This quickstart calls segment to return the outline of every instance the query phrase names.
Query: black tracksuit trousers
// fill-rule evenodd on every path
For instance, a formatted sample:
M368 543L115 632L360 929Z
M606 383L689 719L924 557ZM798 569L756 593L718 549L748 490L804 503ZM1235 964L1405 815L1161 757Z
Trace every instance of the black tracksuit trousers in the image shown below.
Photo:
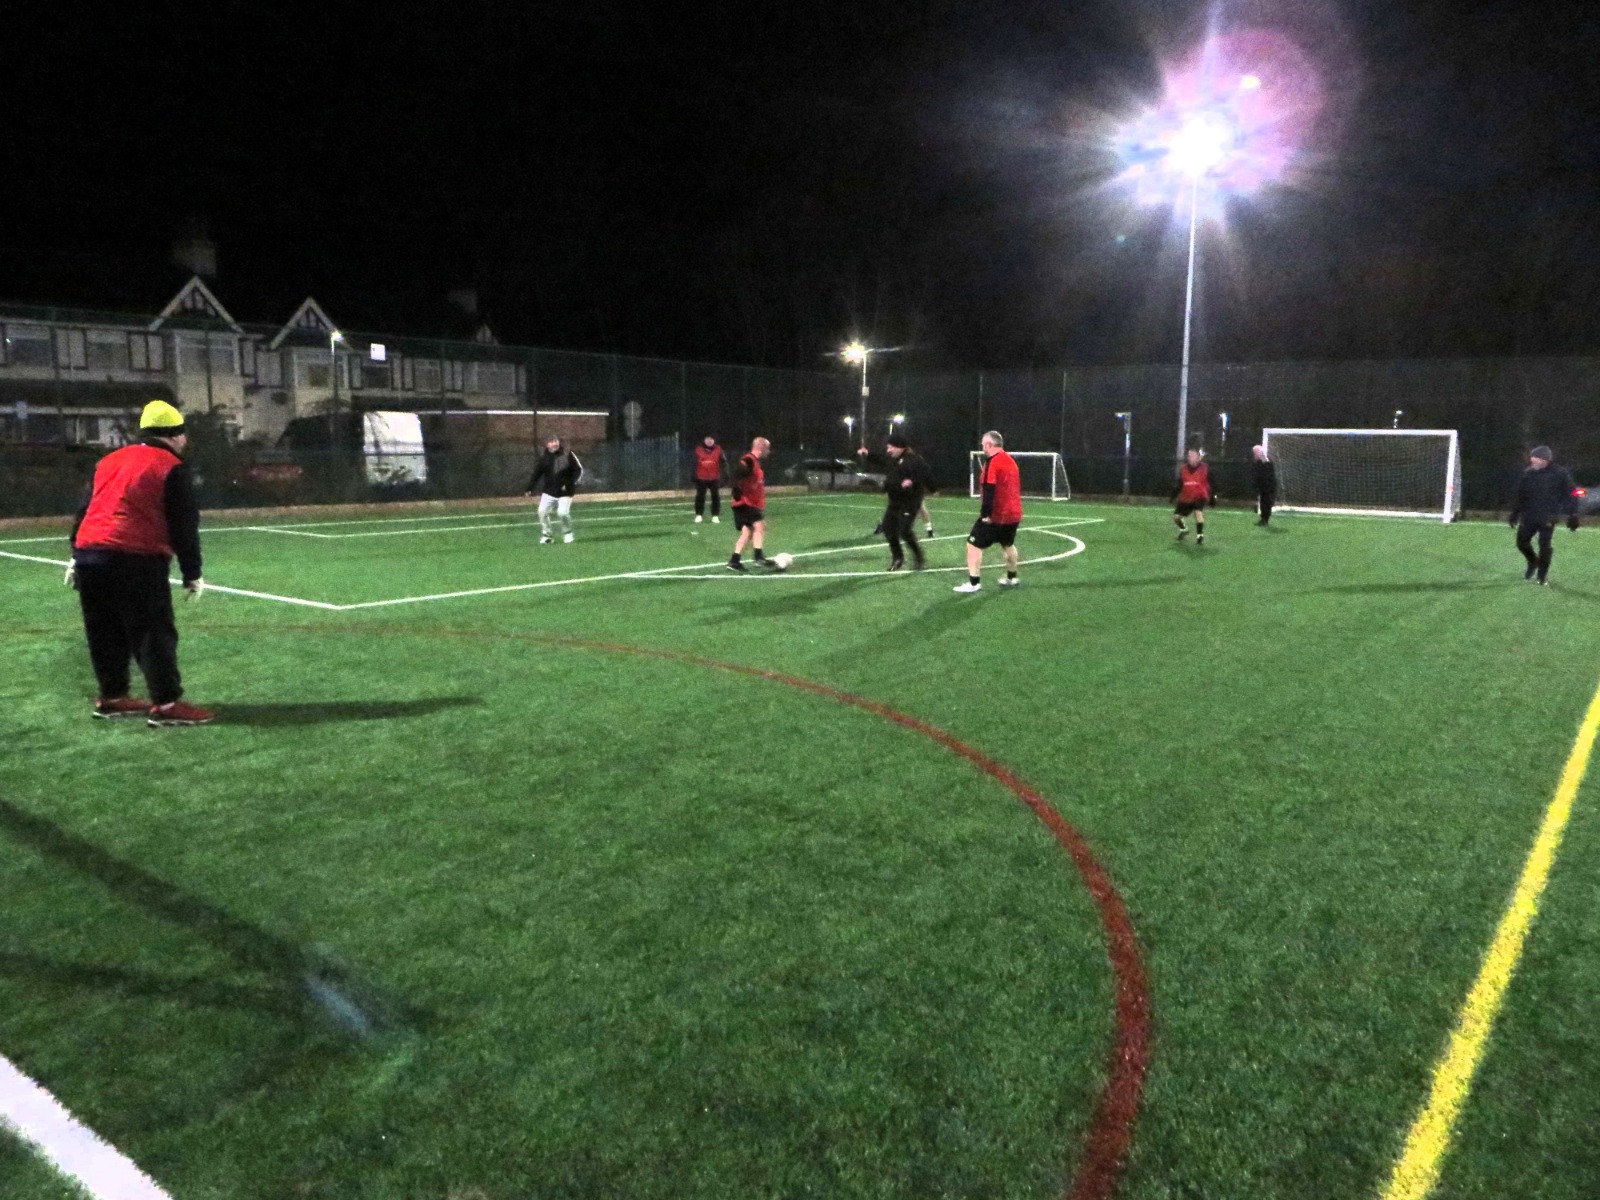
M904 561L903 541L909 547L915 564L921 566L926 559L915 534L916 509L906 511L892 506L886 509L882 522L882 527L890 548L893 562Z
M696 479L696 488L695 511L696 515L704 515L706 494L709 492L711 499L711 511L713 516L719 516L721 511L720 488L720 481L709 481Z
M1554 525L1524 519L1518 527L1516 543L1528 564L1529 571L1535 572L1540 582L1546 579L1553 555L1552 542ZM1536 555L1532 546L1536 535L1540 546Z
M177 660L178 637L168 576L169 561L163 556L118 554L101 563L80 563L75 574L90 656L101 699L127 696L130 685L130 660L136 661L147 683L151 704L167 704L183 696Z

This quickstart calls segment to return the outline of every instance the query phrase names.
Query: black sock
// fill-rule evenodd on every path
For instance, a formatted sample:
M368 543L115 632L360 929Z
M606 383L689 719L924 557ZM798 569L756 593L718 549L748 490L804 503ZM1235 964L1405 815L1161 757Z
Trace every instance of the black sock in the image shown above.
M981 581L979 576L969 574L969 583L974 586L981 586Z
M764 558L764 554L762 548L755 548L753 557L757 561L762 561Z
M730 558L730 562L736 564L740 562L741 556L739 552L734 552Z
M1007 570L1007 579L1017 579L1017 572L1013 570Z

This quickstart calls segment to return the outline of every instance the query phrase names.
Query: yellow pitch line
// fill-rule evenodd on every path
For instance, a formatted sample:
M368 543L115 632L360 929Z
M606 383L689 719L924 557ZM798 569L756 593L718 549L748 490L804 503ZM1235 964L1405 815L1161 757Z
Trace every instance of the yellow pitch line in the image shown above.
M1435 1068L1429 1101L1412 1126L1400 1155L1381 1200L1423 1200L1437 1184L1456 1124L1537 911L1600 728L1600 691L1597 687L1512 898L1459 1015L1445 1053Z

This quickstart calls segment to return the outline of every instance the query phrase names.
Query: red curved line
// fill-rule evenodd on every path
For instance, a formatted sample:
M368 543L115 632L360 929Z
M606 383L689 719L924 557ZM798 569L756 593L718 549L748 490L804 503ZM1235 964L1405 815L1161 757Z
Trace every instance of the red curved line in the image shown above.
M1120 1180L1141 1102L1150 1051L1150 1001L1148 979L1130 917L1110 875L1096 859L1083 836L1039 794L1006 767L946 731L873 700L795 676L670 650L549 635L472 632L442 628L420 631L402 626L362 625L364 632L396 631L437 636L511 638L578 649L589 649L679 662L783 684L870 712L922 735L966 760L1007 788L1038 817L1073 860L1100 913L1115 984L1115 1029L1106 1082L1087 1133L1083 1155L1064 1195L1069 1200L1110 1200ZM330 626L274 626L278 630L328 633Z
M573 647L670 660L776 682L865 710L923 735L970 762L1004 786L1033 811L1072 858L1100 913L1115 982L1115 1032L1106 1083L1086 1137L1084 1154L1065 1194L1071 1200L1108 1200L1115 1192L1131 1144L1150 1054L1150 1000L1147 974L1128 911L1110 876L1094 856L1085 839L1048 801L1003 765L945 731L878 702L816 682L778 672L668 650L577 639L549 638L540 640Z

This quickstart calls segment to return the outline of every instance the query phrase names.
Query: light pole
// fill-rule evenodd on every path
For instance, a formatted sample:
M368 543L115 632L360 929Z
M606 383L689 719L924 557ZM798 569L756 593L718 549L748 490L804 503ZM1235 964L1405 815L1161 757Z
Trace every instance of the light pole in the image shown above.
M332 439L337 439L337 419L339 400L338 358L337 353L338 344L344 341L344 335L336 329L329 332L331 385L330 432Z
M869 393L868 376L868 362L872 350L857 340L843 348L840 355L847 362L860 364L861 372L860 406L861 448L865 448L867 424L867 406Z
M1123 423L1124 442L1122 494L1126 499L1130 494L1131 436L1131 420L1133 415L1131 411L1115 413L1116 418Z
M1401 418L1404 414L1403 410L1394 410L1393 415L1392 428L1397 429Z
M1219 455L1219 459L1225 459L1226 455L1226 445L1229 421L1229 414L1225 411L1219 413L1221 429L1221 438Z
M853 416L846 415L843 419L843 423L847 430L847 439L853 441L853 429L857 419Z

